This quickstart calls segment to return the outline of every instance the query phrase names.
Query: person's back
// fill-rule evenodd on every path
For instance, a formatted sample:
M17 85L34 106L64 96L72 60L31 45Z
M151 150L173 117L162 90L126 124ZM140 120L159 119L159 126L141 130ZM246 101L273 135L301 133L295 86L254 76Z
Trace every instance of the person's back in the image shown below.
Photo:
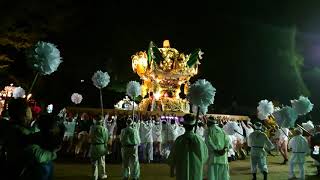
M91 151L90 155L91 159L96 159L101 156L105 155L107 152L108 133L107 130L101 123L97 122L92 128L90 131L91 145Z
M195 121L193 115L187 114L184 118L184 125L186 129L185 133L177 138L173 146L170 154L168 159L171 167L176 169L176 180L201 180L203 176L203 164L207 161L208 157L208 150L206 145L202 138L198 135L193 132L193 128L195 125Z
M122 163L123 167L123 179L129 179L130 176L132 178L131 179L135 180L139 179L140 175L140 167L138 157L138 146L140 143L140 139L138 129L139 129L139 125L138 124L134 124L132 120L128 118L127 123L127 127L121 130L120 138L121 146Z
M298 153L302 152L307 153L309 151L309 147L307 146L309 146L307 141L306 138L301 135L297 135L299 136L294 136L289 142L289 149L293 149L292 150L293 153L298 152Z
M304 169L305 157L309 152L309 146L307 141L305 137L302 136L303 131L299 128L296 128L294 131L294 137L290 139L288 147L290 149L292 149L292 153L291 157L289 161L289 179L291 179L295 177L294 173L294 169L295 165L298 165L299 166L300 174L299 178L301 179L305 179Z
M268 150L273 148L273 145L268 138L263 132L259 131L254 131L254 132L250 134L248 141L248 146L251 147L251 156L264 156L266 152L265 149L266 147Z
M207 160L208 156L207 148L204 142L200 136L191 131L189 131L184 134L180 136L176 139L175 143L171 151L169 158L170 160L172 157L172 163L176 164L176 169L177 179L185 180L189 179L192 180L196 180L200 177L202 177L202 173L203 163Z
M262 132L263 126L262 128L262 123L259 122L255 123L255 128L256 130L252 133L250 135L248 141L248 146L251 147L251 171L253 176L253 180L256 180L257 166L263 174L264 176L264 180L267 180L268 172L267 162L266 158L267 154L266 155L266 150L270 150L274 147L272 143L269 139L266 134Z
M123 129L122 130L120 136L120 141L122 146L131 146L138 145L140 144L140 140L139 135L137 129L132 126L129 126Z

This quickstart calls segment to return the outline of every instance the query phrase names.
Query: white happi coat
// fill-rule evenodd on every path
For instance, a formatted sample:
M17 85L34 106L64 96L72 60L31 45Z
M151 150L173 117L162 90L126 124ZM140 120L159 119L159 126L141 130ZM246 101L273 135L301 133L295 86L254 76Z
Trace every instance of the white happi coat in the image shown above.
M156 142L162 142L162 124L161 122L157 124L155 122L152 129L152 131L153 141Z
M173 124L169 123L167 124L168 138L167 136L168 140L169 141L175 141L178 136L178 125L177 123Z
M261 171L268 172L266 156L267 156L266 150L270 150L274 148L274 146L266 135L266 134L258 130L255 130L254 132L250 134L248 141L248 146L251 147L251 171L252 173L256 173L257 171L257 165Z
M153 141L153 135L152 133L153 125L152 123L140 122L140 135L141 143L152 143Z
M111 122L107 121L105 125L106 128L108 129L109 137L112 137L114 133L114 131L116 124L116 120L114 120Z
M295 163L304 163L305 161L305 157L309 152L309 148L308 143L306 139L306 138L301 135L297 135L299 136L295 136L291 139L290 139L288 147L290 148L288 149L292 149L292 153L291 157L290 162Z

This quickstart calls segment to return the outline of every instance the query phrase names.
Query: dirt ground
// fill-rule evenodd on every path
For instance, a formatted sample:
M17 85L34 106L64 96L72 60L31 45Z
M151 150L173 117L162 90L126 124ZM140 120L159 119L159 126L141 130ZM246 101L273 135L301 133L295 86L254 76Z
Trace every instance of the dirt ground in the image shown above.
M55 165L55 180L86 180L90 179L91 167L89 162L72 161L65 161L58 160ZM169 167L165 164L141 164L141 180L173 180L174 178L169 178ZM288 165L280 165L283 159L279 156L271 157L270 155L268 158L269 175L268 179L273 180L284 180L288 179ZM250 163L248 157L246 160L242 160L234 161L230 163L230 174L232 180L246 180L251 179L250 168ZM108 180L117 180L121 179L121 173L122 169L120 164L107 164L106 169L108 176ZM306 173L306 179L311 180L319 180L320 178L314 176L316 169L313 165L312 159L308 157L305 165ZM263 179L261 174L259 174L258 179ZM298 172L295 174L298 175Z

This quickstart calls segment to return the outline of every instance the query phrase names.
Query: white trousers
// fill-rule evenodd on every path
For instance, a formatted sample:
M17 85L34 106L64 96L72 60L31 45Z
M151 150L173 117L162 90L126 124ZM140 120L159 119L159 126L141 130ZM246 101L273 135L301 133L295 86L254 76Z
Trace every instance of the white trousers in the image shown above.
M142 147L143 151L143 156L144 160L150 162L148 161L153 161L153 143L151 142L145 142L147 143L143 143Z
M92 173L93 171L92 179L94 180L98 180L98 178L103 177L105 174L106 176L105 171L105 156L101 156L101 157L97 159L99 160L92 161Z
M295 177L294 172L295 165L298 165L300 174L299 175L299 179L304 180L305 178L304 167L304 163L296 163L290 162L289 165L289 178Z
M140 175L140 169L138 155L138 147L136 146L132 147L122 147L121 149L123 168L123 177L124 179L129 178L130 175L132 179L133 178L138 179Z
M266 157L267 156L251 156L251 173L257 173L257 168L259 168L261 172L266 171L264 172L268 172Z

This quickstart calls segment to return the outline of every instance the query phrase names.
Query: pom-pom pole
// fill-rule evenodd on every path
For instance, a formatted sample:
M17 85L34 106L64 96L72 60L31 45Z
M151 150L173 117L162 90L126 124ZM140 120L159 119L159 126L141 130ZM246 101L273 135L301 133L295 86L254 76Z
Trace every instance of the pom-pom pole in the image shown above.
M200 111L200 106L197 106L196 120L195 128L194 129L195 134L197 129L199 117Z
M308 135L312 136L314 134L311 133L303 127L298 124L296 125L308 134Z
M100 101L101 109L101 113L102 117L104 117L104 113L103 102L102 90L103 89L99 88L100 92Z
M132 118L134 121L134 105L135 101L134 103L135 98L139 96L140 94L141 96L141 87L139 82L135 81L130 81L127 85L127 90L126 88L127 95L129 95L132 99Z
M103 72L99 70L97 72L96 71L92 77L92 79L94 86L95 86L99 89L100 93L100 97L101 113L102 117L104 116L103 109L103 101L102 92L102 88L106 87L109 83L110 81L110 77L107 72Z
M132 119L134 122L134 103L135 103L133 99L132 101Z
M37 81L39 74L39 72L37 72L30 87L27 94L30 94L31 93L36 81Z

